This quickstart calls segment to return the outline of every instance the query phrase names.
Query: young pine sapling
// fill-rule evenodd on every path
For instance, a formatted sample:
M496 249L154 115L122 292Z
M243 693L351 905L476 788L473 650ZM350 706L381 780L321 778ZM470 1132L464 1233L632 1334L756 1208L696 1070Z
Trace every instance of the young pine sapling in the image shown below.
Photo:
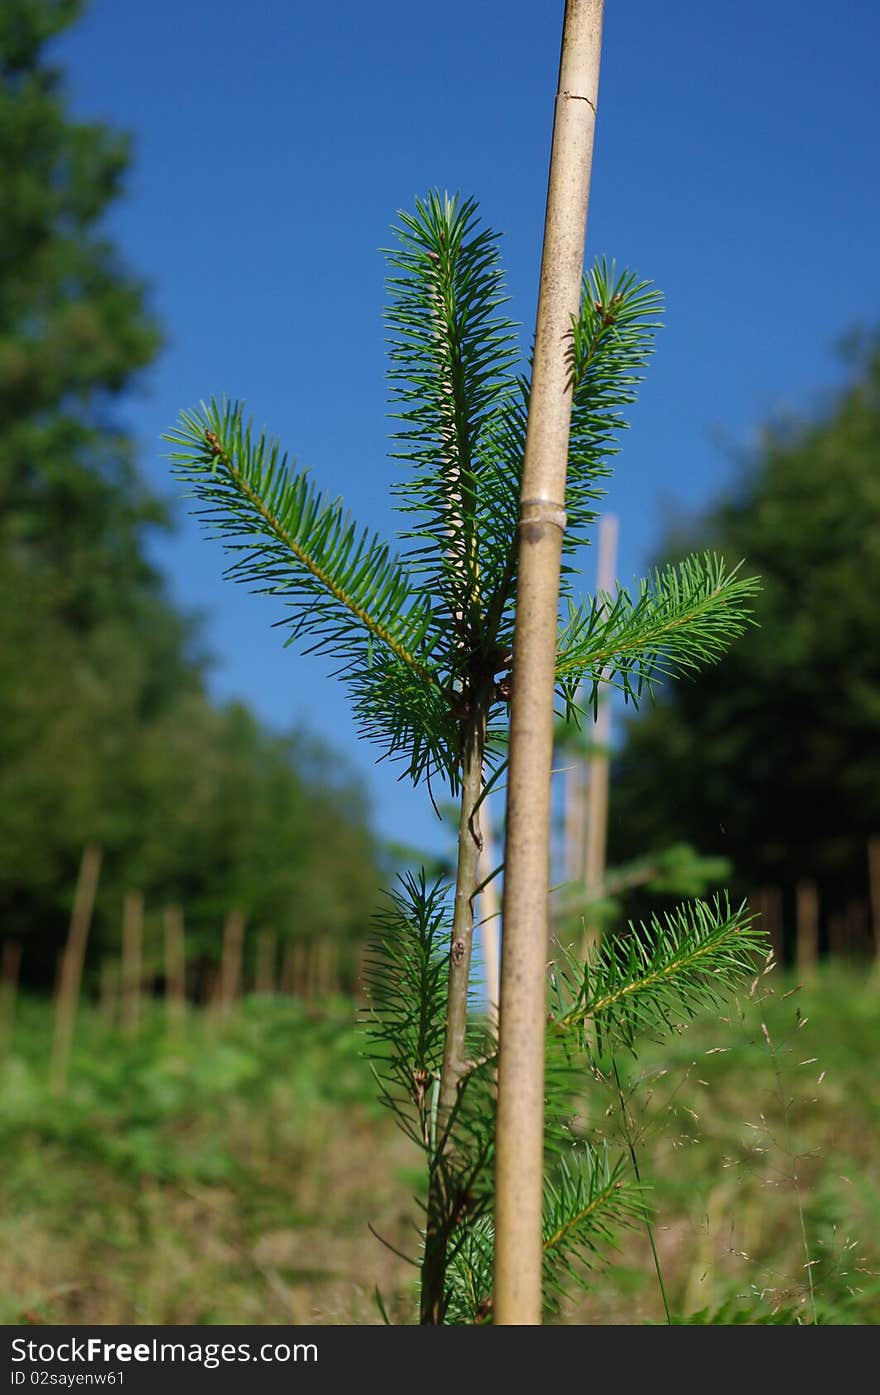
M490 1321L493 1259L492 1201L496 1052L494 1026L472 1001L471 966L475 898L482 887L480 801L506 768L508 706L517 667L512 645L521 472L529 398L529 371L520 369L515 325L507 317L496 235L480 224L475 202L432 193L399 219L389 281L390 379L396 419L395 452L408 473L394 489L405 520L400 550L357 528L339 501L328 501L265 434L255 435L238 404L215 400L181 416L171 459L214 532L236 555L227 575L284 600L293 639L328 657L349 690L357 725L418 784L445 786L459 807L455 884L420 873L400 877L377 924L371 972L370 1051L384 1101L425 1156L427 1198L421 1230L421 1322ZM636 590L578 600L573 585L626 407L652 349L661 300L650 286L602 261L587 275L571 338L572 407L562 582L565 617L558 634L556 676L561 713L570 722L591 711L600 683L614 684L636 702L656 680L716 659L745 625L753 586L709 554L657 572ZM566 956L553 968L548 1029L544 1266L547 1304L618 1225L641 1217L643 1204L623 1165L592 1146L572 1104L587 1078L606 1078L614 1052L712 1001L751 970L757 936L744 910L699 901L607 941L588 958Z

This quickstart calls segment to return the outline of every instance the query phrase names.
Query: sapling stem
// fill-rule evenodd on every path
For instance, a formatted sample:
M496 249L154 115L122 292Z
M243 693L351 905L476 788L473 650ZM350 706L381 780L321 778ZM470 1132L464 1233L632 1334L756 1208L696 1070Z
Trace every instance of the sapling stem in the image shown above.
M447 1192L445 1158L450 1145L449 1126L465 1067L465 1047L474 922L474 900L480 880L481 841L478 804L481 796L486 722L486 708L481 702L465 728L462 758L462 776L456 881L450 955L445 1040L440 1080L434 1155L430 1170L425 1255L422 1272L421 1323L436 1326L443 1322L447 1242L455 1201Z

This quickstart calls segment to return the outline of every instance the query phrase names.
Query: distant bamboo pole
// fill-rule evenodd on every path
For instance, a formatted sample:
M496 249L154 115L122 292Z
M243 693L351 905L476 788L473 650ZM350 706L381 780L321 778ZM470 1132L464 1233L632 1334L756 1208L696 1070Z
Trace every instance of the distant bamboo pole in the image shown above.
M828 923L828 942L829 954L835 962L849 954L852 947L852 924L848 914L838 911L829 916Z
M587 781L586 842L584 860L584 879L588 900L600 897L606 870L610 764L611 710L607 691L599 694L593 734L597 749L587 757ZM615 585L617 557L618 522L615 516L609 514L602 518L599 525L597 591L612 595ZM601 927L595 916L591 917L588 904L584 925L584 950L597 945L601 937Z
M353 972L353 990L355 998L359 1001L364 1001L368 998L367 979L370 959L368 946L362 942L356 946Z
M572 321L579 309L598 84L604 0L566 0L550 165L538 309L520 504L518 583L515 624L503 917L496 1167L494 1320L496 1324L537 1324L541 1321L544 1071L554 679L562 535L565 525L566 472L572 400L570 357Z
M221 997L224 1014L229 1014L240 997L242 976L242 964L245 918L241 910L233 910L227 915L224 928L221 968Z
M317 998L320 990L320 976L319 961L320 953L318 943L313 939L308 942L307 951L305 978L306 986L304 995L310 1000Z
M98 845L90 844L83 849L66 945L60 961L56 1002L54 1034L50 1066L50 1089L53 1094L63 1094L67 1083L69 1062L89 930L93 913L102 859L102 850Z
M186 988L185 984L186 966L184 923L183 910L175 905L166 907L163 916L166 1018L169 1029L173 1032L181 1032L184 1023L186 1011Z
M586 844L586 762L577 752L569 752L566 758L563 792L563 818L564 870L566 882L582 883L584 876L584 852Z
M136 1036L139 1030L141 1005L143 936L143 896L140 891L126 893L123 909L122 944L122 1027L127 1036Z
M799 971L812 971L815 967L818 957L819 929L819 899L817 886L814 881L804 880L797 884L796 894L797 966Z
M497 878L486 884L481 893L481 921L480 928L486 983L487 1016L492 1029L497 1031L500 984L500 899ZM498 865L497 849L488 797L484 797L480 809L482 840L478 875L481 882L495 871Z
M273 996L276 988L276 937L273 932L264 930L260 932L257 938L255 981L255 990L257 994L264 996Z
M215 1012L220 996L220 971L216 965L210 965L204 975L203 1005L209 1014Z
M759 888L754 900L760 920L760 927L767 935L777 964L782 965L785 960L782 914L782 897L779 887L772 886Z
M339 992L340 970L340 958L339 945L336 940L327 940L327 962L326 967L327 973L326 992L329 997L337 996Z
M849 954L863 954L873 942L869 922L868 907L862 898L851 898L846 904L844 915L845 951Z
M874 949L875 955L880 962L880 837L874 836L868 842L868 856L871 915Z
M18 941L5 940L0 955L0 1062L11 1051L21 958L21 946Z
M313 991L314 998L321 999L326 995L328 944L326 938L322 937L312 943L311 964Z
M280 988L283 995L293 997L296 991L296 942L288 939L283 949Z

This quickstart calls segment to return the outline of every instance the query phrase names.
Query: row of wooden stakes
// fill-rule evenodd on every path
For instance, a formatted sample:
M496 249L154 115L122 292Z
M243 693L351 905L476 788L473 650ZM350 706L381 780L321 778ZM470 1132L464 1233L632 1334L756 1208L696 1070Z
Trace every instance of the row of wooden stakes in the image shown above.
M284 995L312 1000L343 992L358 994L362 980L362 947L343 962L341 945L332 939L285 940L280 958L277 936L265 929L256 934L252 970L245 984L245 915L234 909L225 918L220 964L187 960L183 910L171 905L163 911L163 961L161 972L145 971L143 949L144 900L140 892L130 892L123 903L121 956L104 960L101 968L99 1002L103 1019L131 1037L139 1034L146 1003L163 996L168 1030L181 1031L189 1002L197 1001L221 1019L230 1015L246 990L265 996ZM880 962L880 837L869 842L869 900L851 898L842 909L823 915L819 889L814 881L800 881L788 901L779 887L762 887L751 897L751 907L767 931L778 963L793 963L800 973L811 971L823 953L837 958L875 956ZM65 1091L88 940L102 860L101 848L91 844L83 852L66 944L58 963L50 1076L51 1089L59 1095ZM0 1062L10 1051L21 957L21 944L7 939L0 949ZM482 929L490 1011L495 1006L491 985L497 981L497 903Z
M181 1032L189 1003L196 1001L221 1019L231 1015L246 990L265 996L285 995L309 999L325 998L346 989L353 992L360 980L360 965L348 965L344 976L341 946L331 939L285 940L279 963L278 940L272 931L259 931L256 936L253 971L245 982L245 915L234 909L225 917L220 964L187 961L183 910L169 905L163 912L163 961L160 973L145 970L143 948L144 902L141 892L130 892L124 899L120 956L103 960L100 973L99 1005L103 1020L129 1036L137 1036L143 1023L146 1003L155 1003L160 987L168 1030ZM91 844L83 852L66 943L59 957L54 998L54 1023L49 1075L52 1093L63 1094L67 1084L72 1043L102 858L101 848ZM0 951L0 1062L11 1050L22 951L19 941L5 940Z

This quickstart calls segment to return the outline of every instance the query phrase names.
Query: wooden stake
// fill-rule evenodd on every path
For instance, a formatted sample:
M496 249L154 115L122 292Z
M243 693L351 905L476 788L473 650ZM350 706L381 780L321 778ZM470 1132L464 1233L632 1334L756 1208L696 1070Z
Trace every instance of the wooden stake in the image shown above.
M141 1010L143 919L143 896L140 891L126 893L123 910L122 945L122 1027L127 1036L136 1036L139 1030Z
M166 1017L169 1030L179 1034L183 1027L186 1010L184 917L180 906L170 906L165 909L163 917L164 936Z
M319 954L318 945L315 940L310 940L305 948L305 960L306 964L304 976L305 985L303 994L309 1001L313 1000L318 996L319 988L319 970L318 966Z
M481 896L481 918L480 928L486 983L487 1016L492 1029L497 1031L500 984L500 916L501 909L498 882L497 877L484 886ZM492 817L488 797L484 797L480 808L482 843L479 866L479 877L481 882L498 867L497 847L493 833Z
M872 947L872 937L869 925L868 907L861 898L853 898L847 902L843 918L844 922L844 937L843 952L852 955L861 955Z
M810 972L815 968L818 957L819 929L819 898L816 883L806 880L798 883L796 891L797 965L799 972Z
M851 950L851 926L848 915L839 911L830 915L828 922L828 946L829 954L836 962L845 957Z
M102 849L96 845L89 845L84 849L79 871L66 947L62 954L59 972L53 1043L50 1067L50 1091L56 1095L62 1095L66 1088L73 1035L89 930L93 913L102 859Z
M761 927L768 936L777 964L781 966L785 963L785 953L782 918L782 897L779 887L763 887L755 894L755 907L760 917Z
M288 940L284 946L282 960L281 983L281 992L286 996L294 996L297 982L296 963L297 946L295 941Z
M212 965L205 971L204 980L203 1004L208 1014L213 1014L217 1007L220 995L220 972L218 968Z
M3 944L0 956L0 1062L11 1051L21 957L21 946L18 941L6 940Z
M586 839L584 861L584 880L588 897L601 897L606 869L610 760L609 749L611 737L611 710L607 692L601 692L598 698L594 737L598 749L587 758L586 768L587 784ZM597 591L611 595L615 587L617 556L618 523L615 516L607 515L601 520L599 530ZM585 919L584 950L597 945L601 937L601 924L589 916L589 909Z
M243 945L245 925L245 917L240 910L232 910L225 920L221 966L222 1004L224 1013L229 1014L239 998L241 990Z
M518 581L514 641L503 918L496 1164L494 1323L499 1324L540 1324L542 1305L542 1243L544 1070L553 718L561 549L565 519L566 473L572 399L570 364L571 324L579 311L604 8L603 0L566 0L551 156L538 309L520 505Z
M874 954L880 962L880 837L874 836L869 840L868 849L869 878L872 930L873 934Z

